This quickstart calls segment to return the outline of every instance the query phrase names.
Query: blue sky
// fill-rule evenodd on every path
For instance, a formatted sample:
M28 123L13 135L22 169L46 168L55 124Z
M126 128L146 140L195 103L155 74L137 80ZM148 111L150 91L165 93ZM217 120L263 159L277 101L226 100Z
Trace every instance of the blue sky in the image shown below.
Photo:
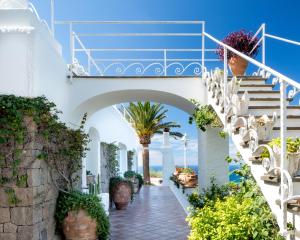
M244 29L255 32L261 23L266 23L268 33L291 39L300 41L300 33L299 29L300 19L300 1L294 0L275 0L271 1L253 0L249 1L231 0L56 0L55 6L56 16L56 20L202 20L206 21L206 31L211 34L220 39L224 37L230 32L237 30ZM300 47L295 46L269 39L266 40L266 64L299 82L300 77ZM182 132L187 132L193 143L196 137L196 133L195 126L187 125L188 115L180 110L167 106L169 110L169 120L176 121L182 125ZM167 40L163 39L159 41L154 40L149 43L156 47L162 46L183 47L200 47L199 43L199 39L189 40L180 42L170 39ZM32 0L42 18L49 20L50 14L50 1L44 0ZM56 35L58 40L62 43L65 59L69 61L69 55L67 33L66 28L58 27ZM117 47L113 44L126 44L126 47L146 47L147 41L141 41L137 43L133 41L115 42L108 40L99 40L103 45ZM196 162L196 152L191 149L194 149L194 144L192 144L189 157L191 162ZM177 145L177 164L179 164L182 158L182 149ZM158 32L163 29L139 29L142 31L154 31ZM188 26L184 31L197 31L197 29ZM154 147L159 144L154 142ZM160 161L155 160L154 164ZM212 47L216 46L208 43Z

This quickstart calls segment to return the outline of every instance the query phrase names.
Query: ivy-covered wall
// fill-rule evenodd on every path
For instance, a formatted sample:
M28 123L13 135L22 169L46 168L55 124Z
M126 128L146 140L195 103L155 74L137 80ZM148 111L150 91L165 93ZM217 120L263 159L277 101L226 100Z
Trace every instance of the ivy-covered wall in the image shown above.
M37 126L31 117L24 117L24 121L25 137L24 135L25 142L19 143L12 141L8 143L0 145L1 159L1 166L0 171L1 175L0 196L0 239L11 240L17 239L20 240L46 240L59 238L55 234L55 223L54 216L56 200L59 192L52 182L48 166L46 162L40 158L45 142L42 136L38 132ZM0 127L2 137L5 131ZM12 151L12 149L17 149L17 151Z

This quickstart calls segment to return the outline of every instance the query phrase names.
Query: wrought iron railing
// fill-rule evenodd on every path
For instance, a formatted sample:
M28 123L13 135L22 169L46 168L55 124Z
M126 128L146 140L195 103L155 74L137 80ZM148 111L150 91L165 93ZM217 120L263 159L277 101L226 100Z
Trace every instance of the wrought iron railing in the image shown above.
M115 76L126 76L130 75L141 76L180 76L184 75L193 76L200 76L204 69L205 62L211 62L220 61L216 57L212 58L205 58L205 52L215 52L216 49L205 48L205 45L203 32L205 28L205 21L54 21L58 25L69 25L71 66L75 74L82 75ZM164 39L172 37L173 38L200 38L198 42L203 46L197 48L98 48L92 47L89 41L101 38L102 39L107 37L124 38L158 38L160 42ZM145 31L127 33L121 32L80 32L76 27L83 25L91 25L95 26L111 25L109 26L122 25L138 25L143 26L150 25L175 26L188 25L197 26L198 31L158 32L143 32ZM125 53L127 57L97 57L96 55L105 55L111 53L120 55ZM84 53L87 58L86 64L77 56ZM150 53L149 59L142 56ZM141 57L134 57L138 53ZM179 54L181 56L173 56Z

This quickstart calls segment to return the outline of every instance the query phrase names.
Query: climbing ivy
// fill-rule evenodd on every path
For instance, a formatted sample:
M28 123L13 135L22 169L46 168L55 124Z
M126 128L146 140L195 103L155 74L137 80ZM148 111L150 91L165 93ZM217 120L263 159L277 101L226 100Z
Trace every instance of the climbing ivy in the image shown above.
M133 161L134 151L130 150L128 151L127 152L128 165L128 169L131 170L132 170L133 165Z
M101 142L101 148L103 151L104 158L105 158L107 163L106 167L108 172L109 178L118 176L119 174L119 163L117 158L118 154L119 147L113 143L111 143Z
M19 97L12 95L0 95L0 168L2 173L6 169L11 170L6 174L1 174L0 181L0 187L4 188L10 204L15 204L19 201L12 187L8 187L10 182L19 187L26 187L28 176L22 172L20 166L22 157L28 148L28 145L33 141L32 134L36 134L40 138L43 148L37 158L46 161L51 171L52 180L60 190L67 192L72 190L75 186L75 184L79 177L75 174L81 169L81 161L84 156L87 149L88 137L83 131L83 125L86 119L86 114L84 117L81 126L77 129L70 129L63 123L59 121L59 115L61 112L57 110L56 105L48 100L43 96L34 98ZM32 120L35 124L37 129L28 129L28 125Z

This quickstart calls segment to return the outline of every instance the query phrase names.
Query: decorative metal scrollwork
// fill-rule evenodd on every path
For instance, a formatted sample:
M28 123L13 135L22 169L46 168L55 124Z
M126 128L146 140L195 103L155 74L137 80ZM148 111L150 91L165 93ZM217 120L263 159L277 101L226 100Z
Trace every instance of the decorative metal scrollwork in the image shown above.
M298 89L295 87L292 88L292 89L288 91L288 98L293 99L297 93L298 94L300 91L300 89Z
M126 66L121 62L114 62L104 67L103 71L103 75L115 75L120 76L127 75L131 74L139 76L147 75L150 76L152 75L157 76L161 76L165 74L167 76L177 75L179 76L185 73L189 75L199 76L202 72L201 68L201 64L197 62L192 62L185 66L179 62L174 62L165 66L162 63L156 62L146 65L138 62L132 63Z

